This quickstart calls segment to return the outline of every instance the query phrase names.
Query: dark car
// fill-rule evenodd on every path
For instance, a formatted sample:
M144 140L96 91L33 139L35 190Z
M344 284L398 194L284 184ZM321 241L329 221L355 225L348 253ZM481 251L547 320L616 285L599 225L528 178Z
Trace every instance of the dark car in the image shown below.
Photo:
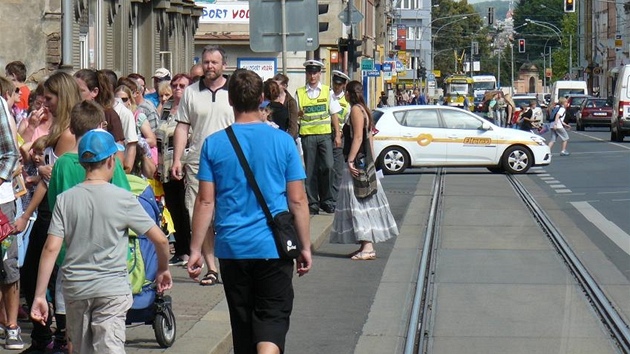
M581 108L582 103L588 98L592 98L592 96L586 95L570 95L567 99L569 105L566 112L565 119L565 123L576 123L576 114Z
M610 128L611 124L611 119L613 112L613 108L608 100L601 98L588 98L583 101L579 110L576 115L576 129L579 131L583 131L586 127L593 126Z
M474 112L482 112L483 110L484 99L484 95L476 95L474 98Z

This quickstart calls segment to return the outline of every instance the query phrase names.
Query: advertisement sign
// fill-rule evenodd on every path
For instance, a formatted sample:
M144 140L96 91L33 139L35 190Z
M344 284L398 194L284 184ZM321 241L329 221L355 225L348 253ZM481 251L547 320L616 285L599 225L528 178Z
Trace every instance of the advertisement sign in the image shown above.
M237 68L241 68L251 70L257 73L264 81L268 79L273 77L276 73L277 69L277 58L237 58Z
M194 3L198 6L203 7L202 15L199 19L199 23L225 24L232 23L248 24L250 15L249 6L249 2L221 3L211 3L200 1Z

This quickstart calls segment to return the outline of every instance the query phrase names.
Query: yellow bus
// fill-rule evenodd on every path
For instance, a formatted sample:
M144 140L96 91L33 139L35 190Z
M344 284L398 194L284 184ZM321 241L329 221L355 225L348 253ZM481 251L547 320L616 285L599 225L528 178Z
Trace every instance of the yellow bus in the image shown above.
M445 79L445 86L444 103L446 105L464 108L464 97L466 97L468 101L468 109L473 112L474 108L473 83L474 83L473 78L463 75L456 74Z

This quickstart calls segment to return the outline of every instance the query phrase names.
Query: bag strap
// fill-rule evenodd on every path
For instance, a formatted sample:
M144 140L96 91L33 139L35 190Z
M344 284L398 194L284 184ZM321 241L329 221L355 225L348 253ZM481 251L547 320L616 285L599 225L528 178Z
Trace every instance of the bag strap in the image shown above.
M239 143L234 133L232 126L228 126L225 130L232 145L238 157L240 163L244 171L246 178L266 216L269 225L273 224L273 218L267 204L257 183L255 179L252 171L250 167Z

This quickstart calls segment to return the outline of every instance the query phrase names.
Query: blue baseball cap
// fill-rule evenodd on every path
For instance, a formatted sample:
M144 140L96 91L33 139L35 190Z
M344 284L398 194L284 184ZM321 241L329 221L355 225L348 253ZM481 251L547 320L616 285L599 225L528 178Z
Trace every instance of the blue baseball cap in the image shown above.
M124 147L121 145L116 143L113 136L108 132L102 129L95 129L87 132L80 140L78 149L79 153L79 161L83 163L92 163L102 161L120 151L120 152L124 151ZM91 157L84 157L84 153L90 153Z

